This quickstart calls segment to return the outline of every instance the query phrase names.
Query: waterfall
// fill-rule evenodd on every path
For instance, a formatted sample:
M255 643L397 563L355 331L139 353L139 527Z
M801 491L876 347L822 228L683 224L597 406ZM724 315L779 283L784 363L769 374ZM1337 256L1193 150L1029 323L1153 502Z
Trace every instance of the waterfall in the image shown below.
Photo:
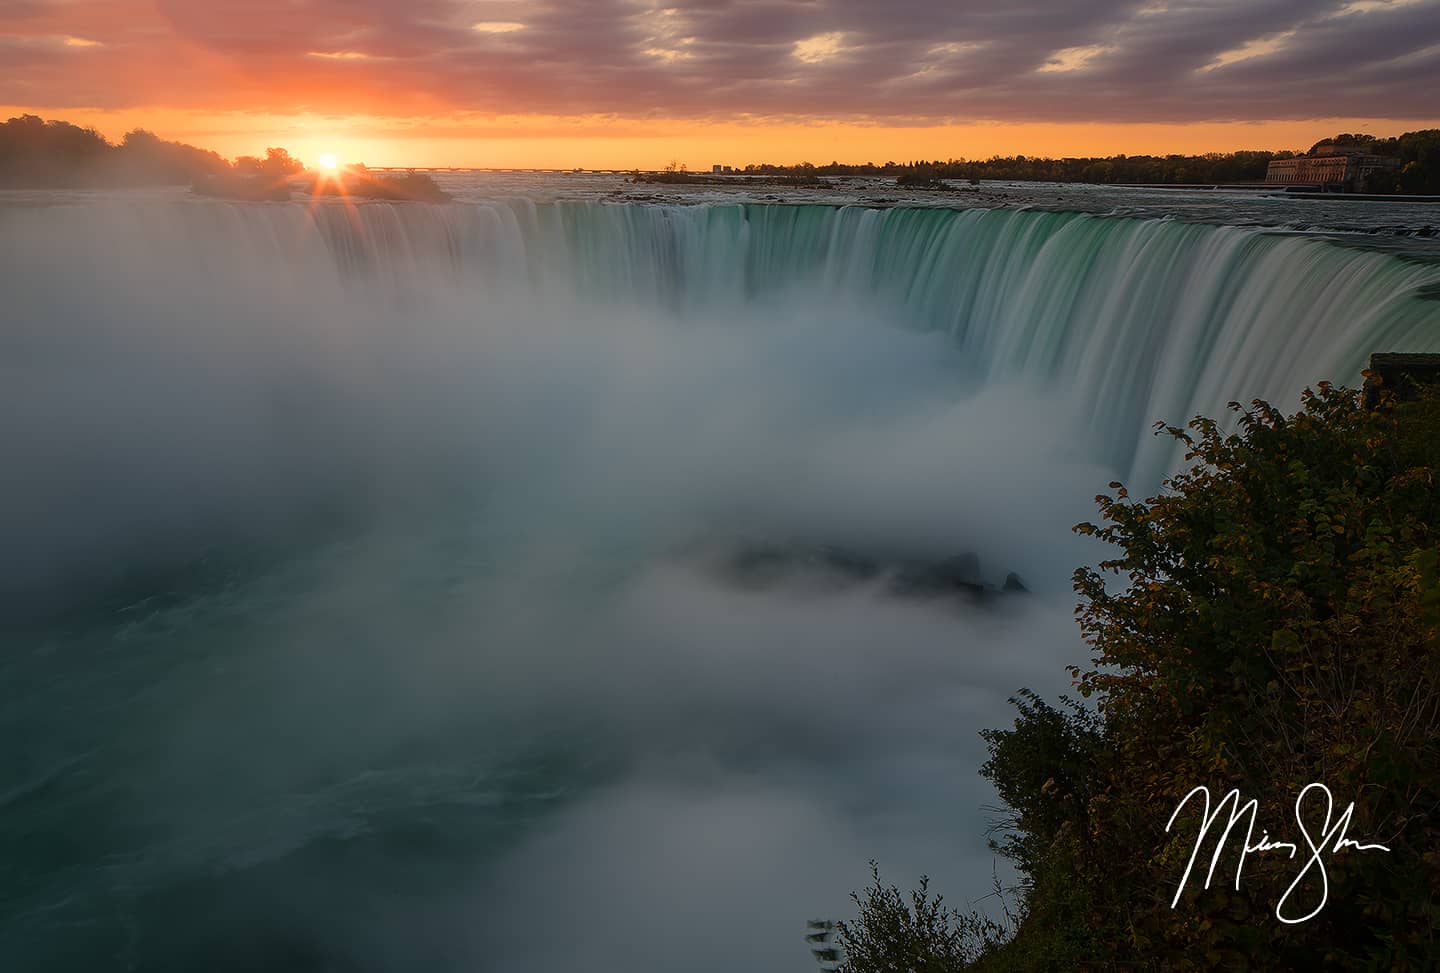
M511 200L478 205L270 205L202 203L127 203L8 211L0 219L6 261L16 267L44 240L98 271L135 238L148 241L138 263L121 260L130 276L149 270L161 278L203 280L222 267L273 288L277 279L303 280L310 290L365 285L382 301L410 305L435 292L462 292L478 300L563 293L588 302L650 306L680 313L732 307L807 290L881 305L904 326L951 335L979 383L1017 377L1080 393L1081 417L1104 442L1104 458L1122 473L1153 481L1169 455L1149 435L1153 421L1182 422L1197 413L1217 414L1230 399L1269 398L1289 408L1304 385L1323 379L1354 384L1371 351L1440 351L1440 267L1301 234L1246 228L1051 212L771 205L647 205Z
M955 901L978 901L992 886L982 728L1010 725L1016 688L1057 696L1089 654L1073 622L1072 571L1105 553L1070 530L1113 477L1149 491L1176 456L1149 428L1258 396L1291 410L1307 382L1355 382L1371 351L1440 351L1440 266L1306 234L1067 213L825 206L493 202L439 205L243 204L122 195L47 206L0 205L0 632L0 685L12 687L0 724L13 753L0 763L0 853L13 879L0 926L0 950L18 968L202 969L222 954L249 968L397 966L466 969L672 968L680 954L718 969L785 969L806 958L798 938L807 915L843 915L871 857L901 880L925 872ZM970 563L992 587L1016 571L1029 594L926 599L799 565L818 546L891 563ZM796 576L738 580L725 551L766 549L771 540L800 551Z

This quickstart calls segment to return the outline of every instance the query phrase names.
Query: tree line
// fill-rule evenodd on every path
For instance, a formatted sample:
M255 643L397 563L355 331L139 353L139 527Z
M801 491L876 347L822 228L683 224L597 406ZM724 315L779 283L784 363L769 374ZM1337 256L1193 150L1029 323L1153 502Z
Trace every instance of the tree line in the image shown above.
M115 144L94 129L26 114L0 124L0 188L82 188L128 186L185 185L206 178L226 175L263 176L279 179L302 171L304 166L283 148L270 148L264 157L242 157L231 163L217 153L161 138L141 128L130 132Z
M1134 185L1210 185L1264 181L1270 162L1309 154L1320 155L1355 149L1398 159L1402 165L1395 171L1364 187L1373 192L1440 194L1440 129L1428 129L1389 138L1344 133L1317 143L1308 151L1242 151L1193 155L1127 155L1055 158L1018 155L975 160L960 158L898 162L851 164L837 162L821 165L806 162L796 165L750 164L737 171L745 175L819 178L839 176L870 176L896 179L900 185L925 186L950 181L985 180Z
M117 145L92 128L27 114L0 123L0 188L68 188L189 184L199 179L228 175L279 178L303 171L303 165L282 148L270 148L264 157L242 157L231 163L217 153L160 138L142 128L127 133ZM1106 184L1169 185L1263 182L1270 162L1307 153L1288 151L1239 151L1198 155L1118 155L1107 157L1056 158L1019 155L976 160L958 159L852 164L745 165L737 174L766 177L780 184L811 185L833 176L875 176L895 179L900 186L943 186L946 182L984 180ZM1428 129L1389 138L1347 133L1314 144L1307 154L1320 155L1358 149L1399 160L1397 169L1372 177L1363 189L1379 193L1440 194L1440 129ZM672 181L702 181L691 173L669 172Z

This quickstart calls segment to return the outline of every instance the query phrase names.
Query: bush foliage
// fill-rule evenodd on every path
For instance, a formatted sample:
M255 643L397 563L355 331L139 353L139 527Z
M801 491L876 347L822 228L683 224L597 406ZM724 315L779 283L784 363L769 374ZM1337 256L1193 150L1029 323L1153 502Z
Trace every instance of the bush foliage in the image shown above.
M1184 444L1191 464L1150 500L1134 500L1120 483L1098 499L1102 522L1076 528L1117 547L1117 556L1075 574L1081 629L1095 652L1092 668L1071 670L1088 706L1068 701L1062 710L1023 693L1014 728L986 732L992 759L983 767L1009 810L993 846L1021 871L1019 928L1004 941L978 939L973 922L945 927L970 937L962 949L944 935L931 935L939 965L888 965L870 950L849 954L852 973L897 969L1434 969L1440 950L1440 653L1440 399L1366 408L1355 392L1321 385L1292 417L1259 400L1242 410L1233 435L1209 418L1159 430ZM1335 815L1355 802L1348 838L1387 845L1390 853L1343 851L1324 855L1328 905L1309 921L1291 925L1277 920L1275 907L1310 855L1294 819L1296 796L1310 782L1325 783L1335 795ZM1227 817L1212 832L1183 895L1171 906L1200 829L1200 809L1193 801L1167 834L1166 825L1181 799L1202 784L1217 800L1233 788L1259 802L1255 834L1300 844L1300 854L1251 853L1235 888L1246 822L1227 841L1209 890L1203 876ZM883 928L915 928L924 904L871 892L859 921L873 943ZM1290 899L1289 916L1303 915L1321 900L1320 871L1312 869ZM1318 844L1321 810L1307 815Z

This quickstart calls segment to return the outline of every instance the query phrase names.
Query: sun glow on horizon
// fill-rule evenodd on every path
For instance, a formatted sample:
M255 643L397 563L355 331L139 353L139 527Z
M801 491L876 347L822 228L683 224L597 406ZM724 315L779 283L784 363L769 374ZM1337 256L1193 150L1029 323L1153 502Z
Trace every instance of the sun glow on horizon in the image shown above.
M938 125L867 124L843 121L639 119L611 116L441 114L409 116L217 113L195 110L38 109L29 105L0 106L0 119L30 112L91 126L116 143L135 127L150 130L163 138L214 150L224 157L262 156L268 146L282 146L323 175L322 157L333 154L340 167L351 161L377 167L467 167L624 170L662 168L671 158L708 171L712 164L866 162L1023 155L1057 157L1223 152L1241 149L1302 151L1339 131L1388 135L1440 126L1438 118L1382 119L1341 116L1282 122L1148 123L1030 123L970 121Z
M338 157L332 153L325 153L319 156L318 161L319 168L326 173L333 173L338 171L339 167Z

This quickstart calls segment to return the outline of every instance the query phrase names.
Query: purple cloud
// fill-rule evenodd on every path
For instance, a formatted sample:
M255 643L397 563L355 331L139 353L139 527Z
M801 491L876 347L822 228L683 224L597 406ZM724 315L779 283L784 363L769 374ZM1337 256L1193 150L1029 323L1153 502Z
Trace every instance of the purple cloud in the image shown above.
M1261 120L1343 116L1404 118L1432 116L1440 77L1440 0L973 0L962 5L926 0L558 0L262 0L75 2L24 0L14 5L0 43L11 69L0 80L0 101L46 106L175 107L398 113L423 105L435 110L708 118L780 116L846 119L1073 121Z

